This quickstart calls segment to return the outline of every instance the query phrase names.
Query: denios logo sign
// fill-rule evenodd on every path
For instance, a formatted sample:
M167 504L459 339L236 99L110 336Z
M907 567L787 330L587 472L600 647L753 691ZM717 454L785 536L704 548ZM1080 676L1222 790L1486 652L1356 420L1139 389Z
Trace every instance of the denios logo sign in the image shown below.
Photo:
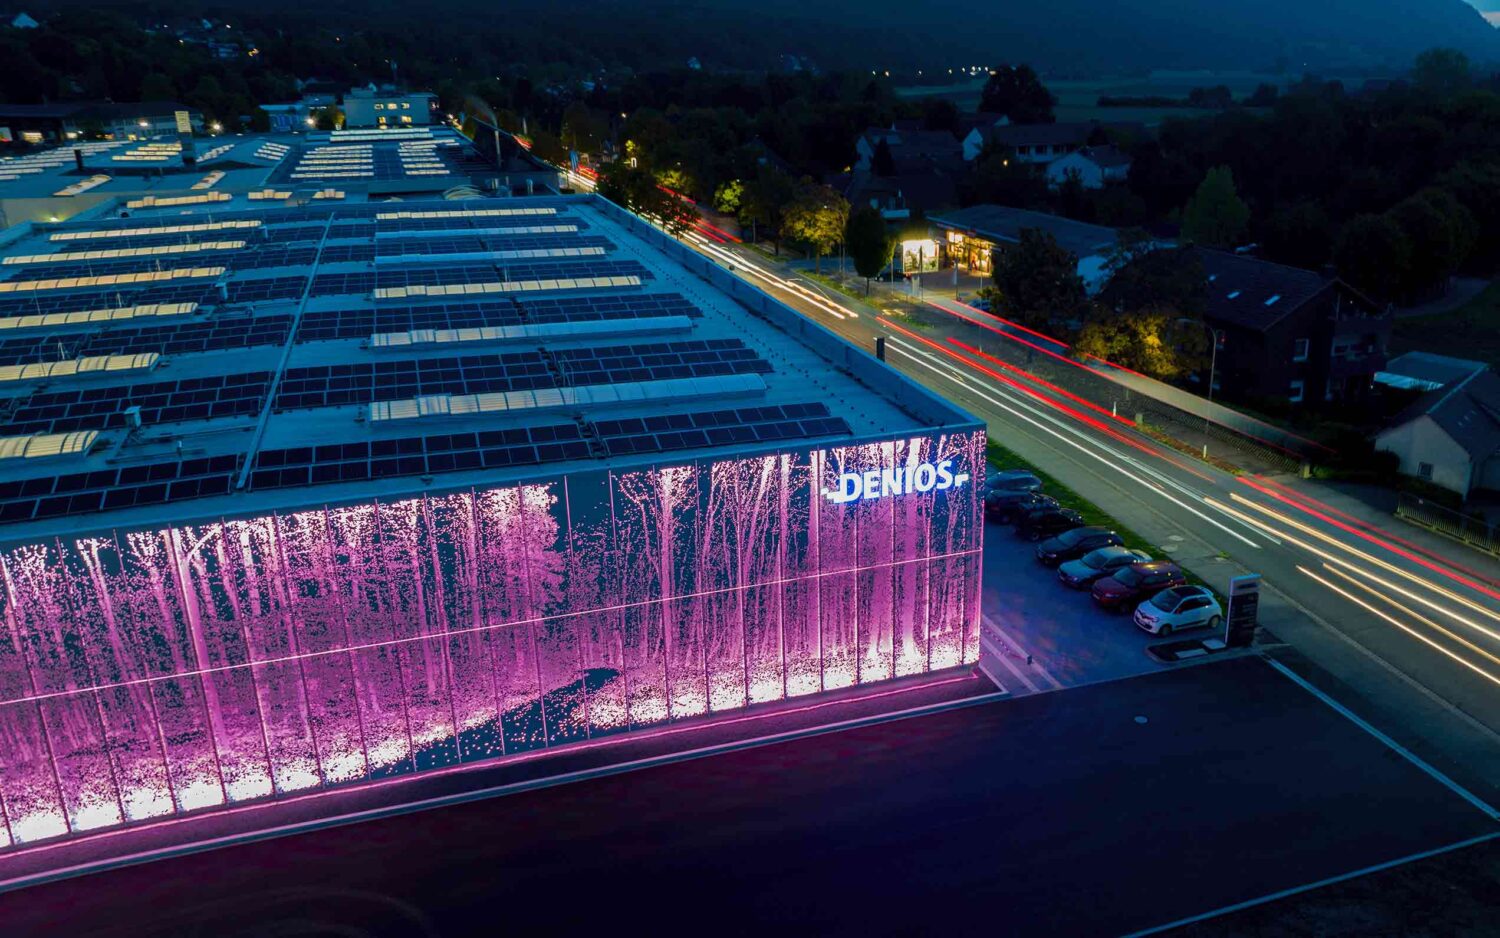
M868 470L862 473L843 473L839 476L837 489L823 489L822 494L830 501L841 504L861 500L868 500L911 492L922 493L959 488L970 480L969 474L953 472L953 460L949 459L934 463L925 462L910 466Z

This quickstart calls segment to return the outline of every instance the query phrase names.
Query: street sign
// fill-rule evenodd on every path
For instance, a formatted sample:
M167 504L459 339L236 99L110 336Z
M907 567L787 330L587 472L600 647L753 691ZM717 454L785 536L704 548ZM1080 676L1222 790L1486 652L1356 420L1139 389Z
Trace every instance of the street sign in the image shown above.
M1229 586L1229 605L1225 621L1225 644L1230 647L1247 647L1252 644L1257 625L1258 605L1261 578L1260 574L1232 577Z

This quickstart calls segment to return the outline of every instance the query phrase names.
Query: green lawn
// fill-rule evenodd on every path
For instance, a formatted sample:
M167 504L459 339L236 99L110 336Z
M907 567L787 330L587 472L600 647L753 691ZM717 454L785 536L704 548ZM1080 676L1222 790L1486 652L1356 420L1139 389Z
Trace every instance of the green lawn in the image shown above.
M1423 351L1486 362L1500 369L1500 282L1494 282L1467 304L1451 312L1396 320L1390 343L1391 355L1411 351Z

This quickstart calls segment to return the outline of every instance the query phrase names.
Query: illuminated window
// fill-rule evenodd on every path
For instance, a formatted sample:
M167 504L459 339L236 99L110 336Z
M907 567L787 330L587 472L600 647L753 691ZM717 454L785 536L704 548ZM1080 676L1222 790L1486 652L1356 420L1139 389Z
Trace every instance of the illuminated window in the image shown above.
M384 109L384 104L380 103L374 103L374 109L378 111Z
M1288 401L1295 403L1303 401L1304 397L1304 381L1300 380L1294 380L1290 382Z
M1303 362L1308 360L1310 348L1310 340L1306 338L1297 338L1294 343L1294 353L1292 359L1295 362Z
M401 123L404 124L409 125L412 123L412 119L410 115L401 115Z
M403 110L410 110L410 102L404 102L400 105Z

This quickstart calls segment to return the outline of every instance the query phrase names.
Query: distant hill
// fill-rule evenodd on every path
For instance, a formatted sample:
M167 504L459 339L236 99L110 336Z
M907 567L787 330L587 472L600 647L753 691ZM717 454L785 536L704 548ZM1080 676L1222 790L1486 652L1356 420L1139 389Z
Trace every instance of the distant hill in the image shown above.
M1152 68L1234 70L1279 68L1289 73L1407 66L1421 50L1437 46L1458 47L1480 64L1500 63L1500 33L1466 0L1046 0L990 0L942 5L899 0L574 0L563 5L489 0L323 0L312 6L301 0L38 0L36 14L63 7L112 7L124 11L237 17L292 34L299 28L400 31L414 46L431 37L433 58L442 61L445 38L457 33L510 61L661 67L697 58L708 67L773 68L787 52L826 68L931 68L1025 60L1053 73L1106 74Z

